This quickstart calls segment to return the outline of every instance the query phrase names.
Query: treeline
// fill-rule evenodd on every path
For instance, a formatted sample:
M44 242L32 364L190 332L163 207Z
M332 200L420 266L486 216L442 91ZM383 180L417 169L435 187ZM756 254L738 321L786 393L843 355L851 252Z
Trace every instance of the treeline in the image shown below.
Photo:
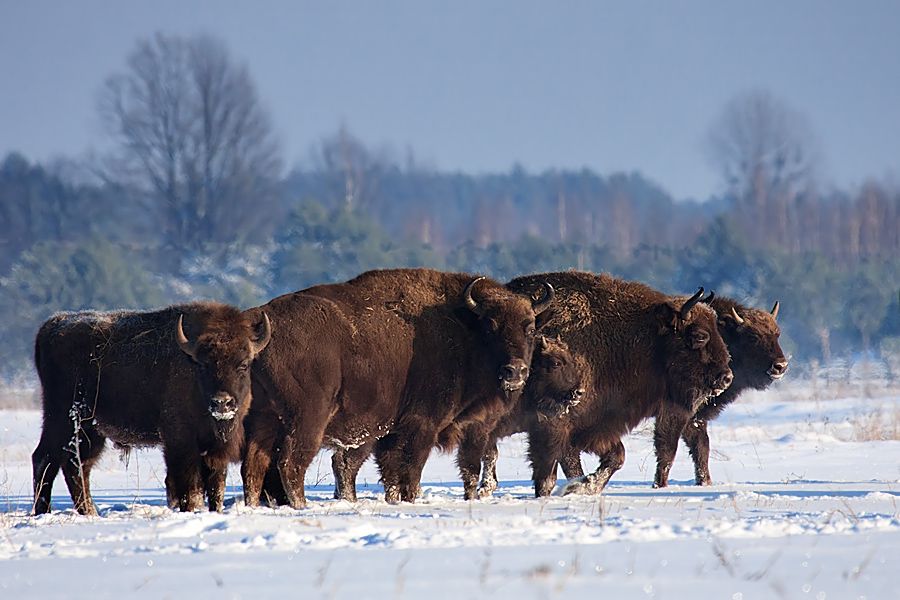
M140 308L207 297L250 307L279 294L319 283L345 280L368 268L420 266L485 273L504 281L522 273L573 268L608 272L682 294L702 286L765 309L780 299L784 346L797 365L862 352L896 355L900 348L900 192L873 182L854 192L742 194L735 193L701 202L676 202L663 190L639 174L599 175L589 170L530 173L516 167L507 173L477 176L436 171L369 150L343 130L320 146L353 144L354 161L322 161L270 183L272 194L264 203L237 196L227 201L242 208L232 213L224 202L216 210L215 235L187 235L194 222L144 190L94 178L92 170L73 163L49 168L13 153L0 163L0 313L3 319L2 372L5 377L29 370L33 335L42 320L57 310Z

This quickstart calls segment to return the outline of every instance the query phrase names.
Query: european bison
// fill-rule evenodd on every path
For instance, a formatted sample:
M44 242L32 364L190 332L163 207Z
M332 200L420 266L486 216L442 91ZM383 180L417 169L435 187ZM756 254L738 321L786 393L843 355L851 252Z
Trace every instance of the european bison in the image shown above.
M355 498L354 481L359 468L374 448L388 502L416 500L422 469L441 432L453 423L460 426L497 419L505 413L525 385L534 346L537 316L552 303L553 289L546 285L539 301L511 292L496 282L482 277L422 269L370 271L342 284L321 285L276 299L262 307L273 319L273 342L253 368L254 405L248 420L247 450L243 470L246 504L257 505L263 485L276 479L265 475L274 456L288 503L295 508L305 506L304 479L307 467L322 445L335 449L336 494L347 499ZM481 457L472 465L459 464L464 476L477 480Z
M531 294L545 280L556 288L557 296L543 329L549 335L559 336L575 354L586 359L590 373L584 399L566 418L535 423L529 430L529 454L532 464L536 496L548 495L555 486L557 461L568 451L586 451L625 460L620 438L645 418L657 414L661 407L686 422L709 398L721 394L732 382L728 351L717 329L715 311L700 303L702 290L684 302L641 284L618 279L605 274L597 275L581 272L563 272L520 277L507 284L511 290ZM584 478L572 491L595 492L602 489L614 469L602 464L600 469Z
M771 312L747 307L729 298L717 297L709 303L718 316L718 327L731 355L731 367L735 378L731 385L724 393L704 404L685 424L680 417L664 410L656 419L654 443L657 457L657 467L654 482L655 488L668 486L668 474L677 452L679 435L684 439L690 451L695 467L695 481L697 485L710 485L708 421L714 419L746 389L764 389L774 381L783 378L789 364L778 342L780 330L776 322L780 303L775 303Z
M35 362L43 391L43 427L40 441L32 456L35 499L34 514L49 513L52 483L61 467L75 507L82 514L97 515L90 491L90 471L104 448L106 437L122 447L162 445L167 469L166 488L170 507L188 511L200 509L206 491L210 510L222 511L227 463L239 460L243 433L242 422L251 402L250 364L269 341L269 322L264 314L255 322L233 307L212 303L194 303L148 312L79 312L58 314L44 323L36 337Z
M549 338L543 335L538 337L538 343L533 356L531 374L518 405L498 423L490 433L487 445L483 452L482 479L478 489L478 496L485 497L493 493L498 485L496 467L498 456L497 440L513 434L526 431L537 421L565 419L568 414L580 404L585 392L585 378L588 374L587 365L583 358L573 355L561 340ZM467 436L461 442L462 448L473 442ZM580 461L578 454L575 459Z
M702 301L711 305L718 315L718 328L731 354L734 379L730 387L722 394L706 403L685 424L682 417L663 410L656 416L654 441L657 460L654 487L667 487L668 475L677 450L679 435L685 440L693 459L695 470L695 483L702 486L712 484L709 472L709 439L707 429L708 421L714 419L746 389L764 389L774 381L782 379L789 365L778 342L780 330L776 322L780 304L776 302L770 313L745 306L730 298L718 297ZM563 459L563 469L567 478L583 477L579 454L569 451ZM622 464L624 450L617 447L601 458L601 467L615 472Z

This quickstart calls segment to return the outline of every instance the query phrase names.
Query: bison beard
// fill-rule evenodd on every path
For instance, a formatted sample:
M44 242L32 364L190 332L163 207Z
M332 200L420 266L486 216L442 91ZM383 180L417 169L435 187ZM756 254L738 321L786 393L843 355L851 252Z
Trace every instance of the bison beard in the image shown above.
M90 492L90 472L103 450L107 437L122 447L162 445L167 469L166 486L170 507L197 511L202 505L205 492L210 510L223 510L226 465L239 459L243 433L242 422L250 401L249 363L267 344L270 331L267 317L252 323L237 308L213 303L195 303L149 312L87 312L60 314L46 321L38 332L35 345L35 362L43 392L43 427L40 441L32 456L36 514L49 512L52 483L61 468L76 509L83 514L97 514Z
M367 272L346 283L319 286L275 299L262 308L273 317L273 343L253 369L254 405L247 420L248 440L243 469L245 500L250 507L258 504L265 483L267 494L298 508L305 505L303 480L309 464L322 445L335 449L336 495L353 500L356 472L369 454L374 450L388 501L415 501L423 466L441 431L499 419L515 401L527 377L534 344L536 318L552 302L552 288L546 287L541 300L532 301L488 279L424 269L401 269ZM477 459L474 467L460 464L464 479L477 478L480 465ZM279 487L270 466L276 467L284 490Z
M532 462L536 496L548 495L555 485L557 464L561 456L570 471L577 468L571 458L581 451L588 451L610 460L576 486L579 491L599 491L625 458L620 438L645 418L657 413L661 406L686 422L707 399L727 388L732 379L727 349L717 329L714 311L699 303L700 293L685 301L670 297L641 284L589 273L565 272L529 276L510 281L509 288L529 294L539 281L547 281L557 289L557 296L543 331L561 338L574 354L584 358L590 370L585 398L571 418L535 422L529 429L529 455Z

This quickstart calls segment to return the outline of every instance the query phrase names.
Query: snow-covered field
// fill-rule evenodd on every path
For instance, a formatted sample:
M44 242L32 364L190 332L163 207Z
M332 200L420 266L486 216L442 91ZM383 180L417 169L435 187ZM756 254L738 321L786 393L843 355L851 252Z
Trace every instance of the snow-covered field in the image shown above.
M361 501L355 504L331 500L330 460L324 452L311 470L310 509L248 509L232 499L224 514L179 514L165 508L164 471L158 451L134 452L126 466L112 448L93 473L99 519L75 515L62 478L56 479L53 514L28 517L31 501L30 455L39 435L40 414L33 411L0 411L0 597L223 597L404 598L513 597L517 598L592 597L619 598L897 598L900 585L900 441L869 438L897 437L900 394L876 399L790 400L776 391L747 396L711 425L713 488L694 488L689 453L682 447L671 475L674 485L666 490L651 490L654 460L649 426L627 438L628 461L602 498L574 497L533 498L521 436L503 442L498 470L504 483L494 499L464 502L451 456L434 455L425 470L425 497L414 504L385 505L374 466L368 462L360 476ZM240 478L236 467L230 474L228 496L240 498ZM595 458L584 456L585 467L594 469Z

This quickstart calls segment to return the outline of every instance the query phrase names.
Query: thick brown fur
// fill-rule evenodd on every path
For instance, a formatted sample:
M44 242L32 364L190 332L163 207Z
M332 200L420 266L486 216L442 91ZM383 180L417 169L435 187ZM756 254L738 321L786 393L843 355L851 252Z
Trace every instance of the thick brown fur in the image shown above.
M43 392L43 427L40 441L32 456L36 515L50 511L51 488L58 471L62 470L76 509L83 514L97 514L90 492L90 472L104 448L107 437L121 447L162 445L167 469L166 486L170 507L193 511L202 507L205 492L211 510L223 510L226 464L240 460L244 418L251 403L249 365L262 342L256 324L234 307L215 303L193 303L152 311L82 312L58 314L45 322L37 334L34 357ZM180 314L183 319L182 330L191 344L191 357L180 346L176 333Z
M561 340L541 336L533 355L531 374L519 402L514 409L501 420L489 434L482 460L482 477L478 490L478 497L490 496L498 486L496 467L498 456L497 443L499 439L528 430L538 421L567 419L580 403L585 393L586 379L589 373L586 362L582 357L573 355ZM468 451L467 445L472 443L471 432L466 431L470 434L461 440L460 453Z
M388 502L416 500L422 469L442 430L500 418L516 400L521 389L504 391L503 385L523 385L533 350L536 321L534 303L524 295L514 294L489 278L478 282L472 290L478 314L467 306L463 294L475 275L420 269L369 271L345 283L318 286L276 299L262 307L273 320L273 341L253 369L255 404L248 421L248 439L243 471L246 503L252 506L258 504L263 486L277 479L267 472L273 460L280 474L285 499L294 507L305 506L304 477L309 464L322 444L335 449L336 496L354 500L356 472L374 449ZM476 482L481 462L473 468ZM507 380L504 373L511 370L517 372ZM276 489L269 493L277 498L282 492Z
M765 389L774 381L784 376L788 363L778 341L780 330L773 315L769 312L745 306L728 297L715 297L710 304L718 316L718 328L728 348L732 358L731 367L734 374L734 381L724 393L704 404L686 424L664 411L657 415L656 422L655 448L657 457L657 468L654 483L656 487L668 486L668 475L677 450L679 434L685 441L693 459L695 470L695 481L697 485L710 485L708 421L714 419L746 389ZM732 311L736 312L742 323L732 315Z
M643 420L662 408L685 419L690 418L709 397L727 388L732 378L726 346L717 329L715 312L707 306L698 303L682 316L683 302L639 283L625 281L610 276L573 271L533 275L515 279L507 285L514 291L533 294L540 282L547 281L557 289L557 296L543 329L547 335L560 337L569 347L570 351L586 360L590 371L585 397L569 418L537 422L529 429L529 454L532 464L536 496L549 495L555 484L558 459L569 450L586 451L602 456L613 451L624 453L620 438ZM610 475L602 468L586 478L580 491L600 491Z
M709 471L709 452L708 421L714 419L747 389L763 389L784 376L788 363L779 344L780 329L771 313L743 305L728 297L715 297L710 304L717 314L719 331L729 350L734 380L726 391L706 403L684 424L682 415L663 410L656 413L656 429L654 438L657 463L654 487L668 486L668 474L676 454L679 434L687 445L694 463L696 485L705 486L712 483ZM566 478L579 478L584 476L579 453L569 449L560 460ZM601 458L601 468L611 475L621 467L624 461L624 446L617 445ZM740 324L732 313L733 309L744 322Z

